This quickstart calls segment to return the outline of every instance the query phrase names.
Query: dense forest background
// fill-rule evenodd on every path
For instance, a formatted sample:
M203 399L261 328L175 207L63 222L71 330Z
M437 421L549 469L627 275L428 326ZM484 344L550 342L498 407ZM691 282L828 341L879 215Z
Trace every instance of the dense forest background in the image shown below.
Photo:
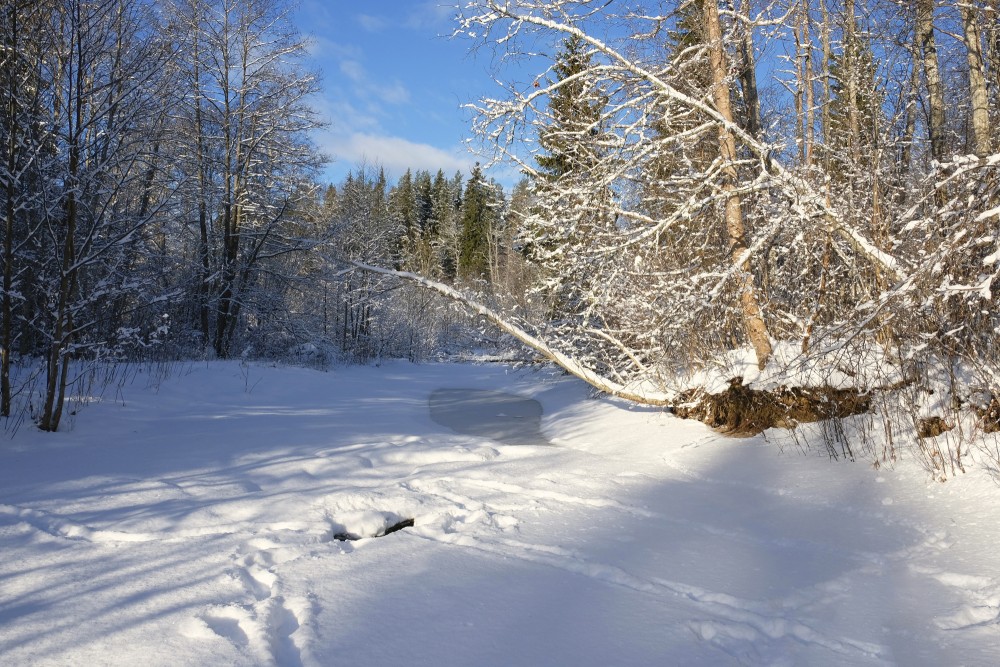
M523 340L532 339L603 389L651 402L676 402L705 368L715 368L741 386L747 357L784 392L814 378L849 378L856 394L886 396L921 441L958 426L991 431L1000 416L1000 319L994 285L1000 271L1000 19L998 0L690 0L686 2L478 1L456 8L456 36L496 50L499 61L518 64L496 97L473 105L485 166L502 160L524 176L508 193L478 166L467 175L412 170L392 180L376 165L361 165L341 184L320 183L321 157L310 139L322 123L308 102L319 85L283 0L6 0L0 12L0 185L2 213L2 413L56 431L66 402L97 365L108 361L248 357L307 360L320 363L456 353L485 336L509 344L413 277L458 290ZM955 458L933 448L928 457Z

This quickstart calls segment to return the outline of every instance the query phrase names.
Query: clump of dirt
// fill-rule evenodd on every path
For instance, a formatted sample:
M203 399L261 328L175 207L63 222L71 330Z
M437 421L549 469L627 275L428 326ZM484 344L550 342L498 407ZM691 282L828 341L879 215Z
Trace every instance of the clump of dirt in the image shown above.
M986 406L978 410L982 430L987 433L993 433L1000 432L1000 400L995 395Z
M922 439L936 437L955 428L940 416L931 416L933 417L919 419L917 423L917 436Z
M744 436L756 435L769 428L794 428L797 424L850 416L867 412L871 409L872 398L869 393L853 389L836 389L828 386L812 387L781 387L770 390L757 390L743 385L741 376L730 381L730 387L720 394L709 394L700 389L691 389L679 394L673 409L677 416L687 419L697 419L720 431L731 435Z

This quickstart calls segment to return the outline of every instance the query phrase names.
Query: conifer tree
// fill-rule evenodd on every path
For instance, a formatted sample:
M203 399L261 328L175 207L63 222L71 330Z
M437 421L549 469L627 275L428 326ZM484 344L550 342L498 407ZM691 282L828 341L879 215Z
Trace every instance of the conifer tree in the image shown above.
M413 185L414 189L414 199L416 218L419 229L423 238L428 238L430 233L430 222L433 212L433 185L431 176L429 171L425 170L421 170L416 172Z
M599 152L594 139L598 133L603 101L599 96L595 96L586 79L587 72L592 65L592 59L583 40L576 36L571 36L564 41L552 70L558 84L548 103L548 124L539 134L539 144L543 152L535 158L546 179L551 181L590 171L598 158Z
M580 249L593 244L593 235L597 233L608 216L605 210L610 194L602 182L602 170L605 157L602 147L602 120L607 98L593 83L594 59L587 42L572 34L562 41L551 71L555 78L548 82L549 99L544 116L539 121L538 142L541 152L535 156L539 169L533 173L534 209L526 221L522 239L524 249L530 258L544 268L548 276L546 290L559 293L574 256ZM574 298L558 297L565 305Z
M498 222L495 189L485 180L480 166L477 162L471 173L463 197L461 212L461 231L458 270L458 276L466 280L488 279L490 275L490 240Z
M462 199L461 192L464 178L461 172L457 172L452 179L448 179L439 169L432 185L432 214L428 221L437 263L445 280L453 281L458 277L460 233L459 221Z
M882 98L876 78L877 71L870 44L863 40L856 30L847 31L843 52L832 55L830 68L832 97L828 111L829 125L824 149L830 152L831 177L842 182L852 174L870 165L879 142L883 123Z
M401 234L396 244L399 258L396 269L412 269L414 264L411 260L420 236L420 230L417 217L412 174L409 168L389 193L389 210L395 224L400 227Z
M433 213L433 197L431 176L428 170L421 170L416 172L413 181L413 194L416 234L410 253L413 266L416 271L425 276L440 276L440 267L434 253L434 235L431 229L431 220Z
M661 219L685 204L684 193L690 188L684 181L690 174L701 174L718 155L717 139L709 132L696 130L701 121L685 111L683 107L669 97L658 101L651 130L654 147L651 158L646 166L642 185L645 207L651 216ZM693 97L700 98L708 95L712 82L711 72L703 54L705 43L702 15L702 0L692 0L678 8L674 25L667 31L664 57L669 79L678 89ZM668 234L662 239L665 244L671 241Z

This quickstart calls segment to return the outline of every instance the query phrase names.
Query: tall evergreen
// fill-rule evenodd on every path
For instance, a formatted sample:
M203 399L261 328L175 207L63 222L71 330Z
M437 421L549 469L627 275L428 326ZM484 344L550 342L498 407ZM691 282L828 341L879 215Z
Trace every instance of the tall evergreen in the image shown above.
M431 218L433 213L433 190L432 179L429 171L425 170L419 170L414 176L413 182L416 219L421 233L424 237L429 239L430 233L429 227Z
M610 168L604 125L609 98L596 81L598 77L596 55L587 42L578 36L570 36L561 42L551 69L554 79L546 82L550 93L547 110L538 127L538 142L542 152L535 157L539 170L533 181L533 206L520 235L520 244L526 257L538 268L540 302L551 303L551 315L566 322L574 321L573 315L583 312L589 285L586 277L579 282L575 264L583 263L601 235L610 231L613 215L608 210L612 195L605 183L605 176Z
M499 221L495 187L485 180L478 162L473 169L466 187L461 208L461 234L460 239L458 271L460 277L466 279L482 279L490 277L490 247L491 237Z
M859 170L868 168L879 143L879 134L883 125L882 97L877 80L877 70L870 44L862 39L855 31L851 31L850 36L841 53L832 55L830 70L832 80L828 135L825 147L835 168L831 170L831 178L843 182L846 176ZM848 83L849 79L853 79L853 96Z
M557 83L562 84L553 92L548 105L548 124L539 134L539 144L544 152L535 157L542 172L548 180L556 180L571 174L587 173L592 168L599 155L596 140L605 99L590 86L584 73L593 66L592 57L585 42L577 36L571 36L564 41L553 68Z
M396 242L398 257L395 269L412 268L412 262L408 261L412 255L420 237L420 231L417 217L412 174L409 168L389 193L389 210L394 223L399 226L401 233Z
M460 234L459 217L461 211L463 175L458 171L452 179L447 178L440 169L434 179L432 186L432 214L428 223L432 237L438 265L444 278L453 281L458 275Z
M646 177L643 181L643 194L649 214L658 219L666 218L684 203L683 188L678 187L676 180L692 173L702 172L718 157L717 137L711 132L691 133L703 120L689 113L672 99L662 99L653 118L652 135L654 139L654 148L645 170ZM702 17L703 0L693 0L680 7L673 27L667 31L664 58L667 63L667 78L677 89L694 98L705 98L711 90L712 76L709 64L702 54L706 42Z

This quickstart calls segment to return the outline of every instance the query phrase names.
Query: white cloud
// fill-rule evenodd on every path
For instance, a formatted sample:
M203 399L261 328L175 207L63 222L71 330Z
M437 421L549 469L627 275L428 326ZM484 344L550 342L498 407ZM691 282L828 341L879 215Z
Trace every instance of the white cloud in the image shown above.
M364 163L381 166L390 174L397 177L403 174L407 169L435 171L442 168L447 174L459 170L468 173L475 160L463 147L452 150L446 150L428 144L413 142L403 138L377 134L355 132L347 135L330 134L326 137L321 148L341 164L354 165Z
M339 68L343 74L356 83L363 81L366 77L364 67L358 62L354 60L345 59L340 61Z
M400 105L408 103L411 99L409 89L399 81L395 81L384 85L371 85L370 90L376 97L389 104Z
M379 125L378 116L369 109L359 108L346 99L338 98L316 97L313 102L314 109L319 113L320 117L330 124L332 130L343 132L345 128L350 128L355 131L364 130L370 131L376 129Z
M434 29L442 31L451 27L452 20L457 13L457 9L454 2L449 3L442 0L426 0L418 3L411 11L406 21L406 27L413 29Z
M362 97L374 98L388 104L395 105L407 104L411 98L409 89L401 82L397 80L385 83L376 81L367 71L361 63L352 59L345 59L340 61L339 66L340 71L354 84L354 92Z
M388 25L387 21L384 18L376 16L364 14L357 15L357 20L364 30L371 32L379 32L385 29Z

